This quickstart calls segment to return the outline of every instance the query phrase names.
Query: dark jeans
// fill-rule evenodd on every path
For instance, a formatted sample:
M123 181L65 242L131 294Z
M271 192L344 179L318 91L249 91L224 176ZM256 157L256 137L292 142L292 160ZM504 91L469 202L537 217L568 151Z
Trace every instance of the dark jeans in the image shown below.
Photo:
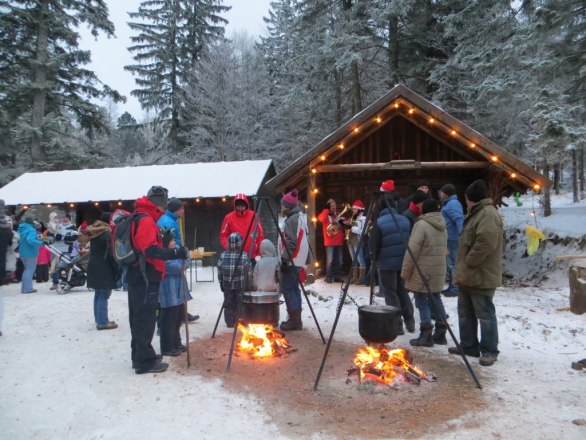
M404 283L400 275L400 271L394 270L378 269L378 277L380 290L384 295L386 304L401 309L403 318L407 322L414 321L414 308L408 293L404 287Z
M283 294L288 312L301 310L302 306L302 302L299 284L299 276L300 268L293 266L287 266L285 270L281 269L280 276L280 289Z
M181 346L180 328L184 317L184 306L182 304L176 306L160 309L160 347L161 353L165 352L169 352Z
M429 294L434 298L430 298L428 294L414 292L415 302L419 311L420 319L420 325L423 327L431 324L433 319L439 322L443 322L440 317L446 315L444 306L439 292Z
M460 286L458 298L458 311L459 321L460 343L463 349L479 349L481 353L490 355L497 356L499 352L498 347L498 328L495 308L493 300L495 289L477 289L464 287ZM480 323L481 339L479 343L478 336L478 325Z
M230 327L234 326L236 324L236 320L238 301L240 295L241 289L224 289L224 319L227 326Z
M147 295L147 286L143 283L128 283L128 295L129 319L131 334L131 356L133 368L141 370L149 368L157 362L157 356L155 351L151 344L155 330L156 314L160 282L150 282Z
M326 256L326 278L331 279L339 279L341 275L341 270L343 263L343 246L325 246Z

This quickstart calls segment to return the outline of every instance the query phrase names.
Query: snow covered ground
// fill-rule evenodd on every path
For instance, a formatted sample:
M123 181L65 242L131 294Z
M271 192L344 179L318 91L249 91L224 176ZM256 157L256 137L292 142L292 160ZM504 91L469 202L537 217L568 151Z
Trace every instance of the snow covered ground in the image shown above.
M204 370L186 369L185 355L172 359L168 372L154 375L135 375L130 364L130 341L126 294L120 291L114 292L110 301L110 317L121 325L117 330L95 331L92 312L93 293L78 287L65 296L56 295L46 283L34 286L40 291L30 295L20 295L18 284L0 288L5 301L5 314L0 342L0 439L135 439L172 437L176 439L217 439L235 436L242 439L336 438L325 425L320 433L294 433L282 419L272 417L268 401L252 393L238 393L224 387L228 372L211 379ZM568 309L567 264L543 268L543 263L564 248L547 242L533 257L507 258L506 265L510 273L517 274L529 267L539 267L550 275L538 284L514 283L498 290L495 300L499 325L501 354L497 363L489 368L479 366L476 358L468 358L483 386L476 397L483 403L478 408L473 405L458 417L433 425L422 415L418 438L548 438L581 439L586 437L586 371L573 371L570 362L586 358L585 315L573 315ZM189 326L192 344L210 337L221 305L221 296L217 283L194 282L194 298L189 309L202 317ZM575 204L565 195L554 200L554 215L547 219L537 216L538 227L548 235L579 237L585 234L586 203ZM311 296L311 302L327 339L334 321L340 286L319 281L309 287L328 301ZM343 308L332 346L341 341L363 345L357 330L357 308L350 303ZM445 345L414 350L415 364L419 355L429 363L436 359L448 358L457 366L463 384L474 385L460 358L447 354ZM524 230L525 225L534 225L530 197L525 197L523 207L517 207L513 201L502 212L507 225ZM383 421L375 432L365 430L363 438L397 438L393 423ZM456 298L443 300L457 336ZM367 302L368 288L351 286L349 292L361 305ZM305 306L303 333L316 336L315 326ZM307 393L311 391L317 373L317 369L306 371ZM389 409L400 405L400 395L388 395ZM327 390L331 382L327 367L319 388ZM396 345L407 346L411 334L397 338ZM307 410L307 417L319 418L319 407ZM527 245L520 233L518 249ZM221 324L219 328L220 337L229 331ZM232 369L237 369L241 358L234 358ZM229 347L219 345L218 350L228 352ZM566 253L577 253L576 249L566 249ZM426 409L433 415L434 407Z

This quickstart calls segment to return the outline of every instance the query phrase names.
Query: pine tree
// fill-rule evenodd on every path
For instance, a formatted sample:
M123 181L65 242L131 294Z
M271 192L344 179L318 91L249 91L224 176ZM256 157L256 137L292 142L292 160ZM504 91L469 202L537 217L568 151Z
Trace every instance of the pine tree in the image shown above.
M100 108L91 101L102 98L109 97L117 101L125 99L116 92L100 82L92 71L82 68L91 61L89 52L78 49L79 37L76 28L82 25L88 26L95 38L99 33L114 36L114 26L108 19L108 9L103 0L10 0L0 2L0 42L3 48L0 57L0 94L3 98L0 107L0 148L5 152L16 146L29 151L34 167L46 167L56 160L55 153L56 148L67 148L67 143L71 136L73 120L89 137L97 130L107 130Z
M207 49L209 45L223 38L226 20L218 15L230 8L221 5L221 0L148 0L142 2L137 12L129 13L131 19L137 20L128 24L137 33L131 38L134 45L128 48L133 53L136 64L124 67L137 77L136 81L138 88L132 91L132 95L137 97L143 108L156 110L160 119L169 123L168 143L172 152L180 152L184 147L181 138L183 111L185 100L184 89L190 81L194 81L193 75L195 66Z

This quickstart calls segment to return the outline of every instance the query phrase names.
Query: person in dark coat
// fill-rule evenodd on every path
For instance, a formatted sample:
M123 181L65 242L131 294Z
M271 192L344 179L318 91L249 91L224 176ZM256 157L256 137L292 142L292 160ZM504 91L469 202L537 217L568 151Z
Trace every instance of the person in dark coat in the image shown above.
M384 295L386 304L401 309L401 313L408 331L415 332L414 308L408 293L405 288L400 274L410 234L410 224L408 219L397 212L395 201L387 199L379 206L382 208L377 219L373 222L373 226L370 233L369 246L373 262L377 269L380 291ZM397 334L404 334L402 323L399 319ZM387 202L390 208L387 207Z
M418 217L422 215L422 208L423 202L427 200L429 197L426 193L420 190L416 190L410 197L409 206L406 210L402 212L402 215L406 217L409 221L412 229Z
M86 228L86 233L90 238L90 253L87 274L87 287L95 289L94 298L94 316L97 330L101 330L114 329L118 327L117 323L113 321L109 321L108 314L108 300L111 295L112 291L117 285L117 279L119 268L110 250L110 228L109 223L110 213L106 212L101 215L100 220L97 220L91 225Z
M0 285L4 284L6 277L6 259L7 251L9 247L12 242L13 234L11 227L11 223L7 221L4 211L5 211L5 201L0 199Z

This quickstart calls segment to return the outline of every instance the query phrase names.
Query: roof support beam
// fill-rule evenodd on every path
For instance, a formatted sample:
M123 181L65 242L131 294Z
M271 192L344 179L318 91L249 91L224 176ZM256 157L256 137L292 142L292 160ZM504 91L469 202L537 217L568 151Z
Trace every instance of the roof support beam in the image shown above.
M419 162L407 160L400 160L381 163L338 164L318 165L314 167L317 173L352 172L380 170L397 170L422 169L484 169L490 166L489 162L481 161L469 161L433 162Z

